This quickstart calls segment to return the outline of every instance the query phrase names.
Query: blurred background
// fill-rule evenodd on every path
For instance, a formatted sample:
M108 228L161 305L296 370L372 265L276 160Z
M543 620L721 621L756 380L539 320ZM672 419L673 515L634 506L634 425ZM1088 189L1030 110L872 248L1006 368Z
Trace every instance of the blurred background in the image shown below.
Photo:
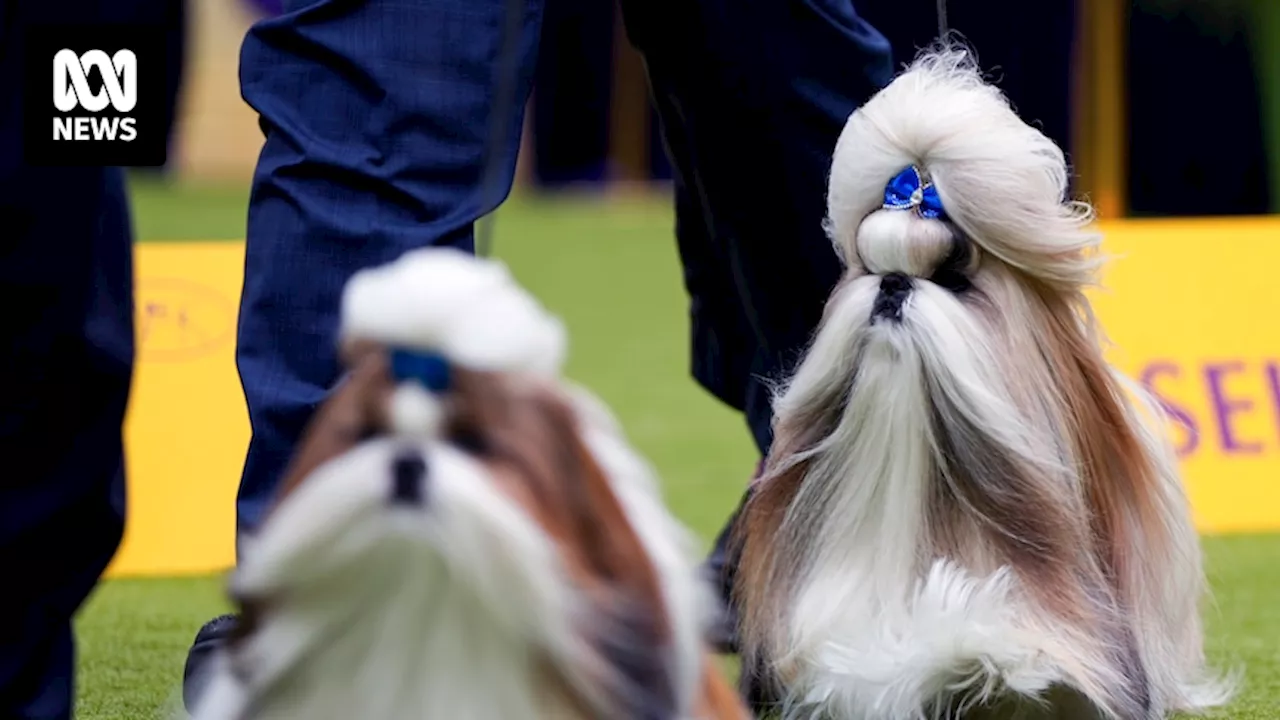
M1107 249L1117 257L1094 299L1118 366L1156 391L1170 411L1198 525L1205 534L1217 600L1210 622L1215 658L1248 664L1249 689L1229 718L1280 718L1280 589L1269 581L1280 557L1280 392L1280 293L1273 269L1280 261L1280 143L1280 1L1265 0L949 0L949 24L973 44L981 61L1022 113L1068 150L1077 186L1100 210ZM224 609L221 574L233 563L234 497L249 430L233 359L249 183L262 139L255 114L238 95L239 45L251 23L279 12L281 0L185 0L168 30L186 46L171 58L173 129L169 167L131 176L137 237L138 362L127 427L130 517L125 540L105 582L82 616L82 718L141 719L174 699L186 648L199 625ZM610 0L546 0L544 38L513 198L497 212L496 255L570 327L570 375L597 391L617 412L632 439L660 470L672 508L708 542L733 509L757 460L744 421L702 392L689 376L688 311L674 240L667 165L640 62L626 41ZM857 0L855 7L891 40L899 66L936 35L935 0Z
M1020 111L1070 150L1084 190L1105 206L1107 215L1184 216L1274 213L1280 200L1276 178L1280 170L1280 5L1272 0L951 0L949 24L973 43L983 64L1017 102ZM623 36L617 11L609 0L547 0L541 57L528 117L520 180L529 189L599 189L668 179L669 171L645 86L643 67ZM170 172L184 180L244 180L252 170L261 138L252 111L238 99L237 68L240 39L253 20L278 12L281 0L186 0L187 56ZM936 35L935 0L863 0L855 5L891 42L899 65Z

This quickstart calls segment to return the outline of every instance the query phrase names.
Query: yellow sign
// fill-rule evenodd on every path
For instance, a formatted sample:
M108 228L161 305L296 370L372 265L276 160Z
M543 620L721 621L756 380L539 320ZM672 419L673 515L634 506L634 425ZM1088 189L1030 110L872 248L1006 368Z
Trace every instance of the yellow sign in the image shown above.
M1275 319L1280 316L1280 219L1207 221L1135 221L1104 224L1108 251L1115 256L1101 290L1093 294L1095 307L1114 345L1112 361L1154 389L1177 421L1173 430L1200 529L1206 533L1280 529L1280 328ZM109 573L116 575L154 575L210 572L234 563L234 496L250 431L234 362L234 335L243 265L242 242L139 244L137 256L138 362L126 431L129 468L129 522L125 541Z
M1280 219L1258 218L1233 220L1155 220L1105 224L1107 251L1118 258L1109 265L1103 289L1093 294L1095 309L1114 346L1110 357L1122 370L1153 388L1174 420L1173 439L1183 460L1186 481L1200 529L1205 532L1280 530L1280 323L1280 286L1275 268L1280 267Z
M107 575L165 575L212 572L234 564L235 493L249 433L247 415L234 360L235 332L244 258L243 242L206 243L144 243L136 246L136 312L137 360L125 432L127 453L128 519L124 541Z

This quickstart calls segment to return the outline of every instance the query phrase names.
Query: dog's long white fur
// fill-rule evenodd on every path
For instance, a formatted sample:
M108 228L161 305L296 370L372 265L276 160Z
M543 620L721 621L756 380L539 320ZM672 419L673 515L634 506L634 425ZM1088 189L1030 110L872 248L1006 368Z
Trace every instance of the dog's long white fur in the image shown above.
M1066 201L1067 171L1061 149L1015 115L997 89L985 83L965 49L942 47L930 50L850 118L835 151L829 188L829 232L848 270L805 357L774 399L778 427L799 433L797 418L824 418L825 429L812 444L770 457L764 483L802 465L805 473L774 538L797 566L771 576L791 579L774 590L782 616L775 628L755 627L763 653L788 686L784 716L848 720L905 720L987 712L1001 697L1022 696L1035 711L1018 717L1077 717L1044 700L1065 692L1102 717L1147 720L1221 704L1232 690L1205 668L1198 606L1205 590L1199 547L1175 458L1163 431L1164 416L1145 390L1107 369L1128 394L1120 403L1156 476L1157 532L1142 534L1128 517L1127 576L1111 580L1089 547L1065 550L1077 579L1068 588L1080 598L1069 618L1037 596L1026 572L997 553L1000 524L974 507L957 507L951 556L938 556L929 510L939 492L960 501L946 468L950 446L988 448L990 462L1007 465L1032 482L1054 521L1089 544L1091 518L1071 424L1042 348L1028 283L1079 301L1079 331L1098 341L1080 289L1090 286L1101 263L1089 206ZM948 212L950 227L905 211L879 210L887 180L912 163L925 168ZM928 279L947 254L953 232L968 238L977 254L967 271L984 300L970 305ZM914 277L899 322L871 322L880 276L893 271ZM987 481L983 492L1017 492ZM1134 481L1114 473L1106 482Z
M209 685L193 715L195 720L377 720L573 718L583 711L607 712L609 681L586 638L597 630L550 537L497 487L482 464L430 435L435 422L405 428L400 436L370 441L320 467L272 514L235 572L232 589L240 596L272 598L262 625L233 651L221 651L212 664ZM654 566L666 605L677 717L692 720L703 660L702 633L712 596L696 572L691 536L663 505L658 481L604 404L584 389L554 378L563 353L563 330L494 263L431 249L412 253L389 267L366 272L353 281L346 298L343 335L445 353L454 362L517 374L558 389L577 413L586 446L599 463ZM420 453L429 469L428 502L416 505L390 504L393 459L407 449ZM437 413L428 394L407 400L413 413ZM460 323L434 301L488 328ZM552 667L566 687L557 688L542 671Z
M324 465L281 506L235 574L233 591L253 597L278 598L263 624L239 647L221 659L196 720L234 720L248 708L228 704L228 698L254 701L250 717L260 720L313 718L319 720L362 717L407 720L429 717L541 717L567 713L560 695L545 692L533 678L539 659L532 650L544 651L566 667L575 667L584 648L576 646L568 620L577 610L559 578L556 553L540 530L491 485L482 466L444 445L417 444L431 470L431 503L423 506L390 506L392 462L405 443L378 439Z
M780 415L832 392L841 392L854 376L853 394L836 429L808 453L815 463L788 513L784 527L808 530L824 540L811 546L799 592L786 626L791 654L780 661L801 661L797 684L807 689L799 708L817 703L840 719L913 718L921 707L947 708L949 696L978 686L981 692L967 700L984 699L1000 686L1034 694L1046 690L1068 665L1086 682L1104 684L1107 679L1090 677L1098 670L1037 633L1037 627L1053 623L1019 598L1019 586L1008 570L993 563L974 571L921 555L933 449L928 385L954 396L956 407L1032 465L1052 456L1044 440L1021 422L1010 398L1001 395L994 354L973 339L985 334L944 290L924 285L907 302L903 326L868 324L878 278L868 277L852 282L836 300L834 313L776 408ZM1049 465L1043 471L1063 476L1065 469Z

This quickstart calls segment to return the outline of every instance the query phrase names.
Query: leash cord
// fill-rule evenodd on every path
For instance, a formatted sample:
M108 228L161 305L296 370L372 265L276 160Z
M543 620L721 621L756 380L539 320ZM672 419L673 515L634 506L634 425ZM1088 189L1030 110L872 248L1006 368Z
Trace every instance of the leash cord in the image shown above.
M514 117L518 91L519 60L525 0L507 0L498 57L495 66L494 98L490 118L490 133L485 146L484 163L480 180L480 199L482 207L491 203L494 207L489 216L478 220L475 241L476 254L485 258L492 253L494 227L497 207L503 200L504 170L503 163L510 120ZM517 138L517 155L520 142Z
M949 31L947 19L947 13L946 0L937 0L936 9L939 32L939 38L944 40Z

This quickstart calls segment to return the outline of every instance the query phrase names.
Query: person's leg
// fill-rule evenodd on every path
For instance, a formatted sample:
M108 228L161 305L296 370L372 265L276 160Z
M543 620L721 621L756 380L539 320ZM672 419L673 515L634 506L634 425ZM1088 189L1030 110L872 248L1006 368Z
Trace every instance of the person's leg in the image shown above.
M0 452L10 470L0 485L0 564L6 575L4 613L0 620L0 717L22 720L70 719L74 700L74 644L72 619L116 551L122 535L125 511L122 427L131 380L133 356L131 236L121 174L113 168L10 168L0 171L0 212L6 234L0 259L0 294L8 310L0 343L0 353L5 359L6 399L0 411Z
M827 297L842 272L839 262L823 230L827 172L837 137L851 112L890 80L893 72L888 42L859 17L849 0L622 0L629 38L644 56L669 152L681 180L677 189L697 199L679 206L678 230L693 309L695 377L722 400L743 411L761 454L766 454L772 437L768 381L778 379L802 352L820 318ZM728 532L723 533L707 565L730 586L733 562L726 556ZM691 241L708 246L704 252L685 252L685 228L692 229ZM728 347L714 340L729 326L738 341ZM716 305L737 308L716 313L703 310Z
M253 432L238 499L238 524L242 532L256 527L305 423L339 377L336 338L340 293L347 279L360 268L386 263L410 249L438 244L473 249L473 222L496 207L510 189L538 37L540 2L524 0L523 32L517 44L520 76L506 136L498 141L504 180L500 195L482 196L481 178L488 144L507 0L293 0L283 15L256 23L245 38L241 60L242 95L258 113L266 137L253 180L247 231L247 252L237 356Z
M473 249L473 222L496 207L510 190L539 36L541 0L330 0L289 0L281 15L255 23L243 43L240 70L242 96L259 113L265 139L252 184L237 358L253 431L237 501L238 535L251 532L260 521L305 424L341 375L335 349L340 295L346 280L359 269L388 262L410 249L436 245ZM187 663L185 696L189 702L198 690L200 663L234 625L222 618L200 630ZM500 152L502 187L481 187L490 149ZM509 103L497 97L499 71L518 73ZM495 105L509 111L504 138L490 138ZM512 6L522 13L515 38L503 32Z
M536 88L531 105L534 176L540 187L552 189L577 186L594 186L607 181L609 175L610 121L610 104L614 73L614 45L615 7L612 2L597 0L545 0L543 29L534 83Z
M72 620L120 545L125 517L124 459L122 426L131 384L134 352L131 230L122 174L118 169L95 167L41 168L24 163L22 79L24 75L23 40L31 27L73 21L84 26L116 19L120 8L91 1L69 0L63 3L9 3L0 14L0 72L11 80L9 92L0 92L0 351L4 370L3 402L0 406L0 456L6 460L0 487L0 563L5 579L0 605L0 717L15 720L70 720L74 705L75 646Z
M797 358L818 322L828 295L842 271L823 229L827 171L836 140L851 112L890 80L893 70L887 41L857 15L850 0L622 0L629 38L644 57L667 144L684 182L699 200L687 208L698 217L680 217L680 225L696 228L716 250L706 257L721 266L699 272L726 276L752 332L751 347L733 348L733 352L752 352L745 389L725 390L715 377L724 361L695 350L695 375L719 397L747 414L752 433L763 454L770 443L770 415L767 389L757 377L774 378ZM688 288L695 302L709 302L703 294L721 292L721 284Z

